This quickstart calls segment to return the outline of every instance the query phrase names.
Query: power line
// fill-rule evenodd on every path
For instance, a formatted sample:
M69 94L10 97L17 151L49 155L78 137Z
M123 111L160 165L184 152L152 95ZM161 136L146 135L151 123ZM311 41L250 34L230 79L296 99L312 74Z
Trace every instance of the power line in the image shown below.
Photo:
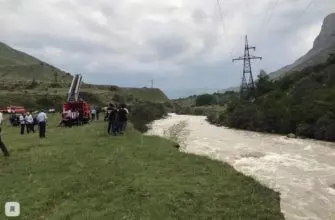
M311 0L305 8L302 14L303 14L307 11L314 1L315 0Z
M277 1L274 3L274 5L271 10L269 15L268 19L265 20L267 21L266 25L267 27L267 25L270 21L272 17L273 13L275 10L278 4L279 0L275 0Z
M264 36L267 37L269 32L269 24L273 15L274 12L279 2L279 0L276 0L274 4L273 3L273 7L269 10L269 12L268 16L265 17L265 23L263 26L262 24L260 28L265 29L265 33ZM257 42L258 44L258 41Z
M262 20L260 25L258 29L258 33L262 33L260 32L265 29L265 32L263 36L267 36L268 34L268 25L272 17L273 13L275 10L279 2L279 0L275 0L274 4L270 4L269 7L268 7L264 17ZM257 44L258 44L260 40L258 36L256 43ZM273 5L273 7L270 6Z
M224 18L222 9L221 5L220 0L217 0L217 3L219 14L221 21L222 25L221 25L223 32L224 35L225 33Z
M313 4L314 0L311 0L306 6L302 12L299 17L301 20L301 18L306 12L312 4Z

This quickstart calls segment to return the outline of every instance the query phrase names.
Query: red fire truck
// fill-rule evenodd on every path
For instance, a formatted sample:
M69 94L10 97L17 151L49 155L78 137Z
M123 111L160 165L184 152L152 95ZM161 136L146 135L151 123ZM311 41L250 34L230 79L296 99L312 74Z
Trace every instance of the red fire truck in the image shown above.
M25 113L26 111L24 107L22 106L8 106L4 108L1 108L0 110L1 112L6 113L17 113L15 114L21 113Z
M63 104L62 122L65 125L84 124L89 122L90 118L90 109L88 103L81 99L79 99L79 92L82 80L82 76L80 74L76 74L73 79L70 88L69 87L67 102ZM71 115L68 115L70 111ZM82 114L82 117L80 117L80 114Z

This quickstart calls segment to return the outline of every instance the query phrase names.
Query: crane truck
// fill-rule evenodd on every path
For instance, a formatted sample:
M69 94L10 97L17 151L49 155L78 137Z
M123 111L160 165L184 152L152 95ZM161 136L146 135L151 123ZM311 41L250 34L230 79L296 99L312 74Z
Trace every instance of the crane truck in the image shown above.
M81 87L82 80L82 76L79 74L74 75L74 76L68 92L67 102L63 104L63 108L62 119L65 125L81 124L85 124L89 122L90 120L90 111L89 104L79 97L80 85ZM75 117L69 117L68 112L69 114L69 109L74 115L75 113ZM79 116L81 111L82 117Z

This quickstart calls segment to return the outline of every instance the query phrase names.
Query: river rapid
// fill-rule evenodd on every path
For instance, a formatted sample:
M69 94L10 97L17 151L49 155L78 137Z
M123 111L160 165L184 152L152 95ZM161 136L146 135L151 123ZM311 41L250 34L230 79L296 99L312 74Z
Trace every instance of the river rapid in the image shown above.
M226 162L233 166L238 171L252 177L270 188L280 192L281 202L281 209L287 220L335 220L335 144L304 139L290 139L283 136L263 134L259 133L225 128L211 125L206 121L204 116L194 116L170 114L167 118L155 121L151 124L151 128L148 132L149 135L153 135L166 136L166 131L174 125L184 121L186 125L183 130L188 132L179 132L182 136L182 151L189 153L206 156L218 160Z

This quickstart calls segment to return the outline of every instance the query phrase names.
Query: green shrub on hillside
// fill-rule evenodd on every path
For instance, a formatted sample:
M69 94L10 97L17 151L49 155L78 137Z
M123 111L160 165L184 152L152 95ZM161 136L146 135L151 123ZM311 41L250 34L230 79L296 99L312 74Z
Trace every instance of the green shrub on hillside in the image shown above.
M120 87L116 86L113 85L109 87L109 90L112 91L117 91L120 89L118 88Z
M213 105L217 104L217 101L215 96L214 95L206 94L202 94L204 95L199 95L196 99L196 106L200 106Z
M310 138L314 136L313 125L306 123L303 122L303 123L298 124L296 131L296 134L299 136L306 137Z
M300 136L330 141L335 141L335 104L334 100L335 90L335 76L334 78L335 65L332 59L326 63L311 67L305 68L304 70L290 74L274 82L270 80L267 76L260 75L255 87L255 96L253 100L236 99L228 103L224 124L230 127L258 131L265 132L284 133L295 133Z
M139 102L131 106L131 114L130 119L133 124L135 129L139 130L141 132L145 132L149 129L148 124L155 120L160 119L167 115L167 111L163 104L159 103L143 102Z

